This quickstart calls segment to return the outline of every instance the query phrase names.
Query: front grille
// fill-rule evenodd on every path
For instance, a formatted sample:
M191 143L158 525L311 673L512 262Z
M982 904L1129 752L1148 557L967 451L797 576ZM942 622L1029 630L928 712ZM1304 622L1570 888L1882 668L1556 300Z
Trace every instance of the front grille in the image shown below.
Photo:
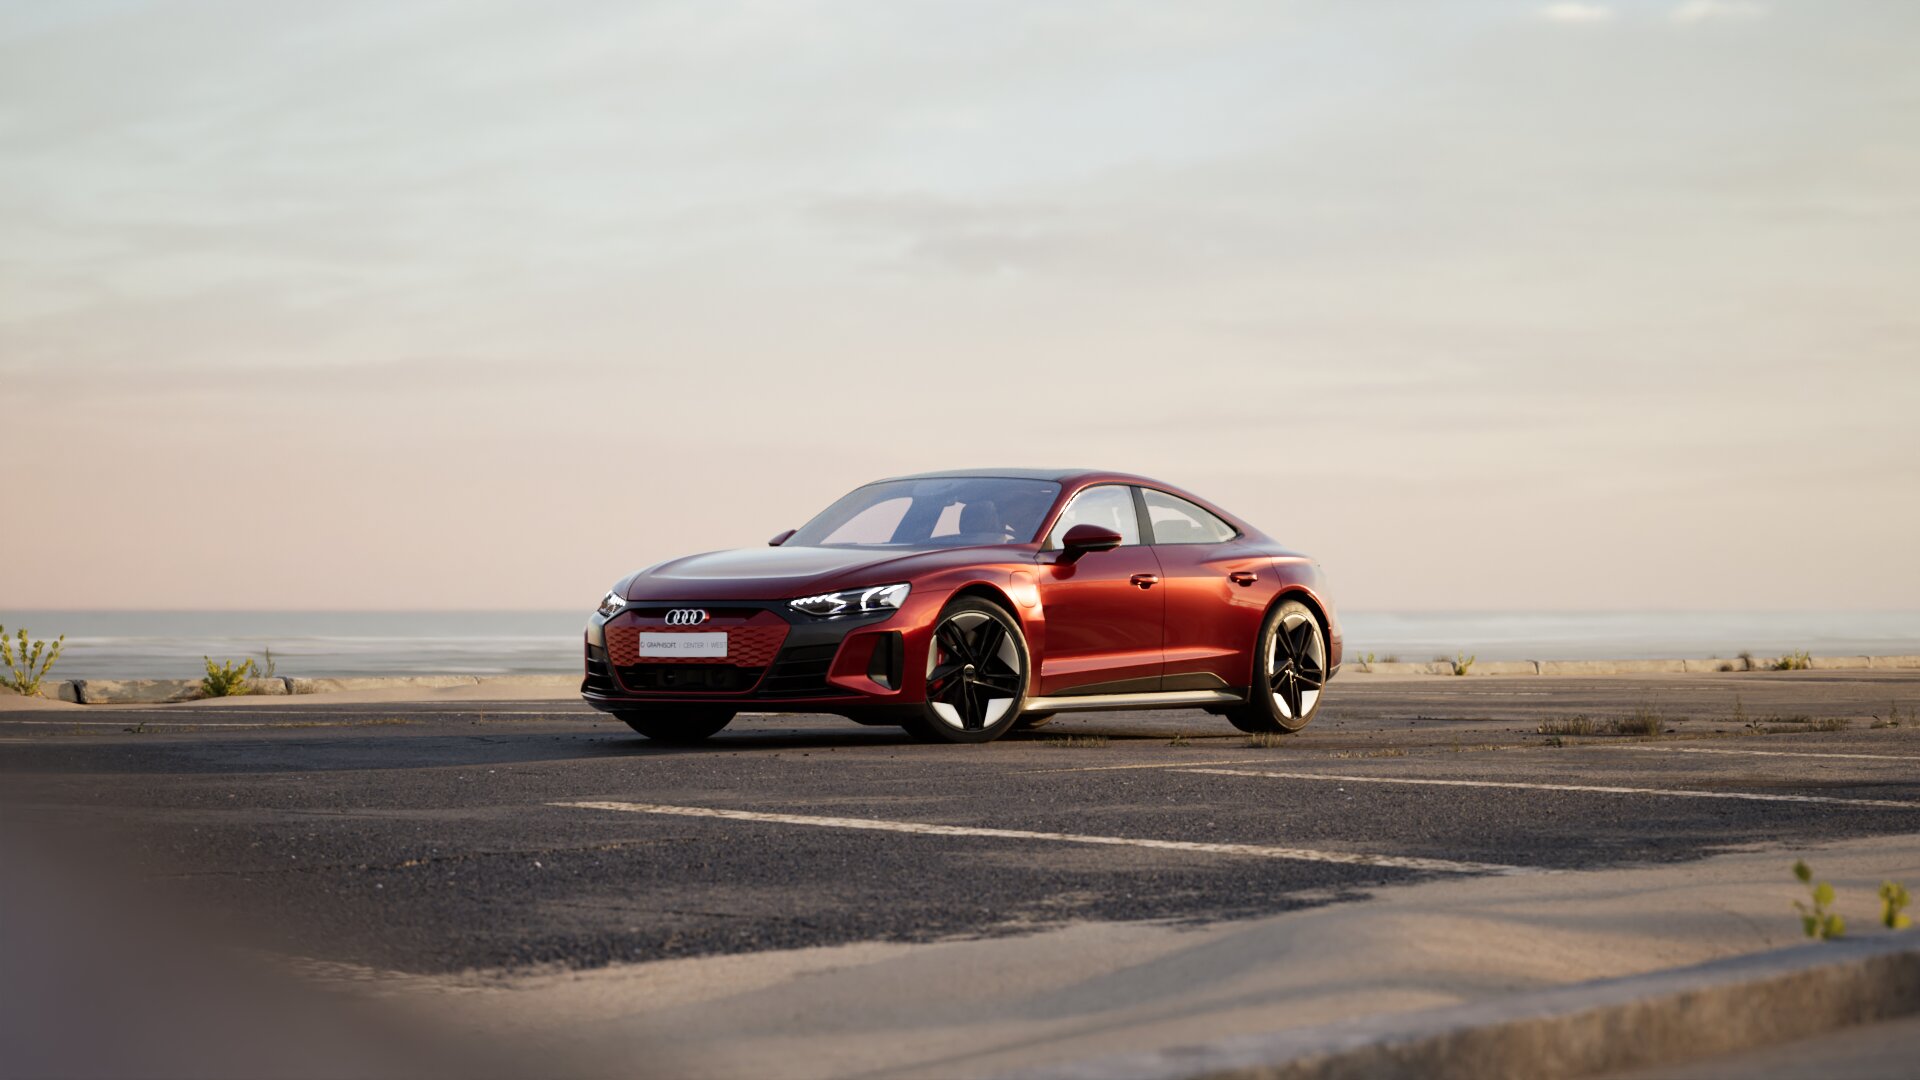
M761 689L761 696L808 696L831 692L827 676L839 646L837 642L819 645L795 646L784 649L769 670L764 684Z
M617 667L620 682L631 692L692 692L739 693L752 689L765 669L742 667L728 663L699 663L684 662L665 664L648 663Z
M725 633L728 639L725 663L742 668L763 669L774 660L789 632L789 624L770 612L754 611L744 616L732 611L711 614L707 623L689 627L663 625L665 610L643 609L624 613L606 626L605 637L612 664L624 673L626 667L640 665L673 665L696 666L715 662L697 657L640 656L641 634L701 634Z

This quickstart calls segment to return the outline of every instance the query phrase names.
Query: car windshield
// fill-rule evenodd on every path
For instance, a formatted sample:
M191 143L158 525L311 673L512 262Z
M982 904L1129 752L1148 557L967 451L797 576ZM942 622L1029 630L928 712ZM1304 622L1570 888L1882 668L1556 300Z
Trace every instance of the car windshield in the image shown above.
M924 548L1033 543L1042 521L1058 494L1060 486L1054 482L994 477L950 477L883 481L854 490L802 527L787 542L787 546Z

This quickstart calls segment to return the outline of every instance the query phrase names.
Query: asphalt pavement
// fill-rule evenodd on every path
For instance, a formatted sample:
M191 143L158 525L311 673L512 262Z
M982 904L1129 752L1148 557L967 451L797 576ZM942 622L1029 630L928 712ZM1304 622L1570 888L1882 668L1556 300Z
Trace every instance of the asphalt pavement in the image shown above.
M547 965L567 968L866 941L918 942L1019 933L1074 921L1169 920L1202 924L1364 899L1377 887L1422 879L1682 862L1738 847L1920 833L1920 672L1800 672L1593 678L1338 679L1318 720L1302 735L1256 741L1198 712L1079 715L981 747L930 746L828 717L743 717L703 748L662 748L574 702L277 703L0 714L0 767L9 828L78 863L109 867L143 897L216 923L234 940L286 955L416 974ZM1614 722L1658 728L1658 736L1608 734Z

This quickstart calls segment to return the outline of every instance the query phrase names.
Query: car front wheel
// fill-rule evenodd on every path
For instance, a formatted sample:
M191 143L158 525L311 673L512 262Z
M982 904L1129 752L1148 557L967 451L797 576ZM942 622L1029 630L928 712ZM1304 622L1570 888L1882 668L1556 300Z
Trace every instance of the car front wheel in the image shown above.
M999 606L983 600L966 597L949 605L936 623L926 662L927 697L923 715L906 725L909 732L923 741L954 743L987 743L1014 727L1027 684L1030 657L1019 624Z

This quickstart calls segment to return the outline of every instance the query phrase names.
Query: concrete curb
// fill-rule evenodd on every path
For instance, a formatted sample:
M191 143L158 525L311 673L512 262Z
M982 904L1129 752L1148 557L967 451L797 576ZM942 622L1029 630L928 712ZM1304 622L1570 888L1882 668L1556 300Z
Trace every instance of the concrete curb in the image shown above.
M1031 1080L1407 1080L1426 1078L1565 1077L1656 1066L1728 1054L1920 1012L1920 934L1908 932L1794 947L1677 969L1533 992L1485 1003L1360 1019L1321 1027L1075 1063L1013 1074Z
M479 678L467 675L421 675L417 676L314 678L291 678L287 680L290 692L299 695L309 694L409 688L416 689L441 689L479 685Z
M463 687L546 688L566 692L577 690L580 676L570 674L489 676L439 675L323 678L280 677L247 679L248 696L280 696L397 689L442 689ZM203 699L200 680L127 680L79 679L43 686L43 697L79 704L154 704L183 702Z
M83 679L63 683L59 690L58 699L83 704L170 703L198 700L205 696L201 689L201 680L117 680ZM247 679L245 683L249 696L283 696L289 693L288 680L280 677Z

